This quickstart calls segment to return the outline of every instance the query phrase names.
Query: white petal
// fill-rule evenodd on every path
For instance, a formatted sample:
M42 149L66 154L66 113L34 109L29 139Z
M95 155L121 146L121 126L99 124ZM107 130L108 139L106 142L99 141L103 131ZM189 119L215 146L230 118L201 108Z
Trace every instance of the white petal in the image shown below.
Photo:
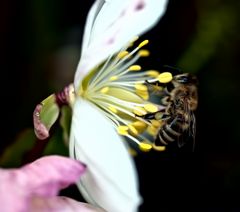
M87 168L78 185L83 195L87 201L108 211L121 212L129 212L136 211L141 199L138 193L138 181L136 176L136 172L133 160L129 155L124 142L118 135L109 120L100 113L96 107L82 99L78 98L74 106L70 140L70 156L79 160L87 165Z
M87 22L85 39L84 40L84 49L75 77L75 88L78 88L83 77L93 68L104 60L110 55L118 51L119 50L136 35L140 35L146 31L154 25L164 13L166 6L167 0L110 0L102 4L99 10L95 9L96 15L91 14L91 21ZM86 45L85 42L89 42Z
M82 45L81 53L84 54L84 49L85 51L88 45L89 45L92 33L93 25L96 19L96 18L101 10L104 4L105 4L105 0L96 0L94 4L92 6L88 14L85 26L83 38Z
M120 13L127 7L127 4L129 4L128 0L120 0L122 1L116 0L96 0L89 12L88 15L84 31L83 41L82 48L82 52L84 52L91 42L95 38L103 32L108 28L110 24L114 23L116 21L115 19L119 17Z

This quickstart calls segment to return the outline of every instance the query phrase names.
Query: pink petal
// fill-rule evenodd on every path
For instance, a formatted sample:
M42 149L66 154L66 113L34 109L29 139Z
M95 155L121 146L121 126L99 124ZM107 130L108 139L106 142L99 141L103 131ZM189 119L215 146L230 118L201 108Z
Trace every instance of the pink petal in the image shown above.
M15 212L27 211L33 198L38 197L42 198L47 197L51 197L57 195L60 189L64 188L78 180L85 170L85 166L79 162L65 157L57 156L47 156L37 160L19 169L12 169L8 170L0 169L0 197L1 211L17 211Z
M42 198L38 198L38 197L33 199L30 211L39 212L63 212L104 212L104 210L97 208L86 203L82 203L66 197L60 197Z
M78 180L85 170L85 166L79 162L71 159L59 156L47 156L33 162L33 163L27 165L23 167L19 170L19 177L18 182L27 186L30 191L34 194L46 196L53 196L57 194L59 190L68 186L72 184Z
M15 183L16 178L17 174L17 170L8 170L0 169L0 199L1 211L11 211L22 212L26 211L28 207L27 202L28 196L27 198L27 193L24 188L23 188Z

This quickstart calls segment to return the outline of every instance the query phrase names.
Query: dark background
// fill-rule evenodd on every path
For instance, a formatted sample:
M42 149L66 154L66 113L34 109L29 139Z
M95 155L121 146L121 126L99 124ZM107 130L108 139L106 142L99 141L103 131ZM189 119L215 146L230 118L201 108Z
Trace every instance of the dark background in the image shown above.
M199 106L196 113L197 121L196 147L194 152L188 151L187 147L179 150L156 153L141 154L136 157L136 161L140 178L140 189L145 202L141 207L142 211L169 211L173 207L195 211L199 211L203 209L211 211L236 211L240 210L238 201L240 185L240 160L239 149L240 145L239 102L239 73L240 21L239 16L240 2L233 0L226 1L220 0L170 0L166 14L155 28L148 32L142 37L150 40L149 49L151 53L151 59L146 59L142 65L150 69L156 69L165 64L180 67L183 71L195 73L199 80ZM0 4L0 32L1 104L1 140L0 145L2 154L8 146L14 142L21 132L28 128L32 128L32 115L35 105L52 93L58 91L72 81L80 53L81 37L87 12L93 1L61 0L34 0L12 1L2 0Z

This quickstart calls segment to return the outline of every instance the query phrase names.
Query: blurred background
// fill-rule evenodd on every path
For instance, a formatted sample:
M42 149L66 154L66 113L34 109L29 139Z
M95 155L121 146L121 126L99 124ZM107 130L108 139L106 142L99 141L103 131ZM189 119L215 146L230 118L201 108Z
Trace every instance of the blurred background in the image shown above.
M183 71L196 74L199 80L199 106L196 113L197 125L197 130L195 151L191 152L186 148L174 151L158 152L152 152L138 155L135 159L140 177L140 191L145 199L140 211L170 211L173 206L192 211L199 211L203 209L211 211L239 211L240 167L240 153L239 91L240 21L240 2L233 0L226 1L222 0L170 0L166 14L155 28L148 32L142 37L150 40L149 48L152 57L144 60L142 66L149 69L157 69L162 65L169 65L177 67ZM0 166L5 167L16 167L43 154L57 154L68 155L62 141L61 131L57 125L53 132L53 137L50 142L42 143L37 142L33 132L32 115L35 106L50 94L59 91L66 85L72 82L80 52L82 34L86 16L93 0L84 1L76 0L36 0L10 1L2 0L0 4L0 28L1 108L1 119ZM69 195L78 198L78 193L73 189L65 191Z

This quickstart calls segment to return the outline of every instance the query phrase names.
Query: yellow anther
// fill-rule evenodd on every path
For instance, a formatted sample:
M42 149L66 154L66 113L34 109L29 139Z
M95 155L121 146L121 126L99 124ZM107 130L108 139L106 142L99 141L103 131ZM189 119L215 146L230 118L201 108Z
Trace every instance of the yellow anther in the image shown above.
M138 107L136 107L133 109L133 113L139 116L142 116L147 114L146 110L144 108L140 107L136 106Z
M158 77L159 76L159 72L155 70L150 70L146 72L147 75L153 77Z
M172 79L173 78L171 73L169 72L164 72L160 74L159 75L157 78L159 81L159 82L163 83L167 83L171 81Z
M148 91L146 91L136 90L136 94L138 95L145 100L148 100L149 98L149 96Z
M134 65L130 66L128 70L131 71L137 71L141 70L141 66L139 65Z
M125 56L129 54L129 52L127 51L122 51L118 53L117 57L120 59L124 58Z
M100 92L104 94L108 92L109 91L109 87L105 87L101 89Z
M128 135L128 129L130 129L126 126L121 125L117 127L117 130L118 134L122 135L126 135L124 136Z
M147 126L147 124L143 122L139 121L136 121L134 122L130 125L134 126L134 128L138 131L138 135L139 134L143 133Z
M141 96L144 100L149 100L149 96L148 93Z
M158 111L159 110L157 106L153 104L146 104L145 103L144 108L147 112L153 113Z
M142 142L142 143L139 144L140 151L141 150L145 152L147 152L151 150L152 149L152 145L147 143Z
M148 57L150 55L150 51L145 49L143 49L139 51L138 54L142 57Z
M139 133L135 127L131 125L128 125L130 132L134 134L134 135L138 135Z
M151 124L152 122L153 127L157 128L161 126L162 124L162 122L157 120L150 120Z
M147 91L148 90L146 85L140 84L135 84L135 86L136 90L143 91Z
M145 128L147 125L147 124L141 121L136 121L132 123L132 127L133 126L137 129L141 128Z
M118 76L113 76L109 78L110 81L114 81L118 79Z
M124 125L120 125L119 127L118 125L118 129L127 131L128 130L128 126Z
M138 46L140 48L148 44L149 42L149 40L145 40L141 42Z
M157 128L153 126L148 126L147 130L146 130L148 134L152 136L156 136L158 132L158 128Z
M116 114L118 111L114 106L109 106L108 109L114 113Z
M166 147L164 146L156 146L154 143L152 146L154 150L159 151L165 151L166 149Z

